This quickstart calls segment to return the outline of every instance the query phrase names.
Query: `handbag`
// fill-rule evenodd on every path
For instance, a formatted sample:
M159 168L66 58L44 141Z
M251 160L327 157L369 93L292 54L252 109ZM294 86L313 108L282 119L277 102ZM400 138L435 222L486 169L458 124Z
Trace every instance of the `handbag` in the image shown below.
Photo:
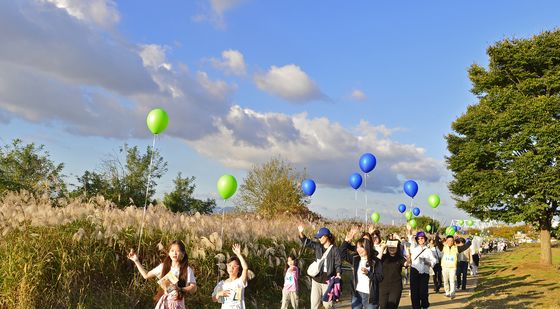
M307 274L312 277L316 277L321 271L323 267L324 261L333 245L331 245L323 254L321 258L317 261L312 262L307 269Z

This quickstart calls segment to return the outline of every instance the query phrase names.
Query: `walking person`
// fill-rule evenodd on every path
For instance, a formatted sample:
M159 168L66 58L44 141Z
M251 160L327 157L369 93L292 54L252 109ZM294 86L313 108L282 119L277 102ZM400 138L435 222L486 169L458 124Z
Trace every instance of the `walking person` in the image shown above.
M402 255L408 260L409 260L410 254L409 255L410 249L410 244L406 239L404 236L401 239L401 245ZM410 274L410 263L409 263L404 267L403 271L404 275L403 276L403 285L407 285L409 284Z
M159 298L155 308L160 309L168 308L181 309L185 309L184 297L188 294L195 293L197 289L195 276L193 270L188 264L188 258L185 246L183 242L179 240L175 240L170 244L168 254L161 264L148 272L141 264L137 255L133 250L127 257L134 262L137 268L144 279L156 278L165 280L164 284L159 285L166 288ZM179 279L175 282L172 282L168 279L161 279L168 278Z
M434 292L438 294L440 289L443 284L442 279L442 272L441 263L442 253L439 247L440 240L439 239L439 235L435 234L434 239L430 239L429 244L430 249L432 252L436 260L436 264L432 267L433 272Z
M466 290L467 276L468 268L470 260L470 248L466 247L462 252L458 252L458 266L456 271L457 281L457 289ZM465 238L457 238L456 243L457 247L462 247L465 243Z
M441 245L441 250L443 254L441 262L442 270L442 277L444 285L445 295L446 297L450 297L452 299L455 297L456 283L455 281L456 277L458 257L459 253L467 249L470 245L470 243L466 245L459 247L456 246L453 236L449 235L446 238L445 243Z
M470 248L471 256L471 276L475 277L478 273L478 269L480 261L480 255L482 239L478 236L474 236L472 240L472 244Z
M422 231L417 232L415 238L412 237L409 225L407 223L407 228L411 245L410 255L411 259L410 287L412 307L414 309L429 308L429 294L428 290L429 278L429 271L436 263L435 257L427 245L427 235Z
M245 309L244 292L247 286L248 276L248 265L241 253L241 246L238 244L234 244L231 249L235 255L229 258L227 265L228 278L219 282L214 289L212 296L213 301L221 303L221 309Z
M402 273L403 267L408 264L407 259L403 256L400 242L397 237L397 240L387 241L387 252L382 256L381 263L382 263L383 279L380 284L379 293L379 307L382 309L394 309L398 308L403 290Z
M327 291L329 287L327 283L333 277L340 278L341 274L341 259L339 250L335 245L334 237L328 228L324 227L320 228L315 237L319 241L312 241L303 234L303 226L298 226L299 237L304 247L313 248L318 266L318 273L312 277L311 296L311 309L321 309L323 305L327 309L333 308L333 301L323 301L322 298Z
M382 265L380 261L375 254L372 243L369 239L363 237L358 240L355 247L356 253L351 252L349 248L356 232L357 228L353 227L348 233L340 248L341 258L352 265L353 278L351 283L352 293L352 299L351 303L352 309L377 309L379 302L379 283L383 280Z
M288 309L288 303L290 303L293 309L298 309L298 302L299 300L298 295L298 291L299 271L297 259L294 254L290 254L287 259L287 266L284 279L284 284L282 292L282 298L281 309Z

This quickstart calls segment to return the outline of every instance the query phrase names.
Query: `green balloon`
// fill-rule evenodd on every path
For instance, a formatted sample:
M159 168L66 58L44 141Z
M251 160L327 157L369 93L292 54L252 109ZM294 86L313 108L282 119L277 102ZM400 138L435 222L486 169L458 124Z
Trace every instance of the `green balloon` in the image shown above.
M467 219L467 224L470 228L474 223L473 220L469 219L468 221Z
M452 226L448 226L445 231L445 234L448 235L452 236L455 235L455 231L456 232L454 227Z
M407 220L411 220L412 216L413 218L413 213L411 211L407 210L404 214L404 215Z
M164 109L158 108L151 110L148 115L146 120L149 130L154 134L159 134L163 132L166 128L168 124L168 116Z
M428 202L431 207L434 208L438 207L438 206L440 203L440 197L436 194L431 194L428 198Z
M427 224L425 228L426 230L426 231L430 232L432 229L432 227L429 223L428 226Z
M380 219L380 214L378 212L374 212L371 214L371 218L374 223L377 223Z
M410 221L408 222L412 228L416 228L417 227L417 223L415 219L410 219L412 220L408 220Z
M217 183L217 189L220 196L225 200L229 198L235 194L237 187L237 182L234 176L226 174L220 177Z
M462 220L458 220L458 225L462 226L463 224L464 226L464 220L460 219Z

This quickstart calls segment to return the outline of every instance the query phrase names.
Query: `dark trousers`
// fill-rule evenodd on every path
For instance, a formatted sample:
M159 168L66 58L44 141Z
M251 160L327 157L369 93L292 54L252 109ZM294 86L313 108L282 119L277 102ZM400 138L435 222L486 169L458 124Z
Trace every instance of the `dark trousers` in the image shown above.
M433 277L434 286L434 290L438 293L440 289L443 285L442 276L442 270L441 265L442 264L438 263L433 267L434 274Z
M385 284L380 286L379 303L379 308L386 309L397 309L399 305L403 287L402 286L402 280L400 280L394 284Z
M459 260L458 265L456 272L457 282L457 288L460 288L464 290L466 289L467 276L468 266L468 262L464 261L460 261Z
M410 287L411 295L412 308L414 309L429 308L428 294L429 274L420 274L415 268L411 267Z

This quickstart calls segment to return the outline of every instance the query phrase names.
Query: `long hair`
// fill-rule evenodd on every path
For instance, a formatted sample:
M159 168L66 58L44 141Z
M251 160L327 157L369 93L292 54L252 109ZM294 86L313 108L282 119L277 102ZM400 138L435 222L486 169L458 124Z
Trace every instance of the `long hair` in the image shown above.
M360 237L360 239L364 238L368 239L372 241L373 239L371 234L367 232L363 232Z
M330 243L330 244L335 245L335 238L333 234L331 233L327 234L326 236L328 239Z
M374 266L374 252L372 244L372 242L365 238L361 238L356 242L356 246L360 246L364 248L366 252L367 258L367 260L366 267L373 266Z
M179 280L177 284L179 288L185 287L188 279L188 257L184 243L180 240L175 240L170 244L169 249L174 245L178 246L182 254L182 258L179 262L180 266ZM172 262L168 254L163 262L162 275L163 277L170 271Z

